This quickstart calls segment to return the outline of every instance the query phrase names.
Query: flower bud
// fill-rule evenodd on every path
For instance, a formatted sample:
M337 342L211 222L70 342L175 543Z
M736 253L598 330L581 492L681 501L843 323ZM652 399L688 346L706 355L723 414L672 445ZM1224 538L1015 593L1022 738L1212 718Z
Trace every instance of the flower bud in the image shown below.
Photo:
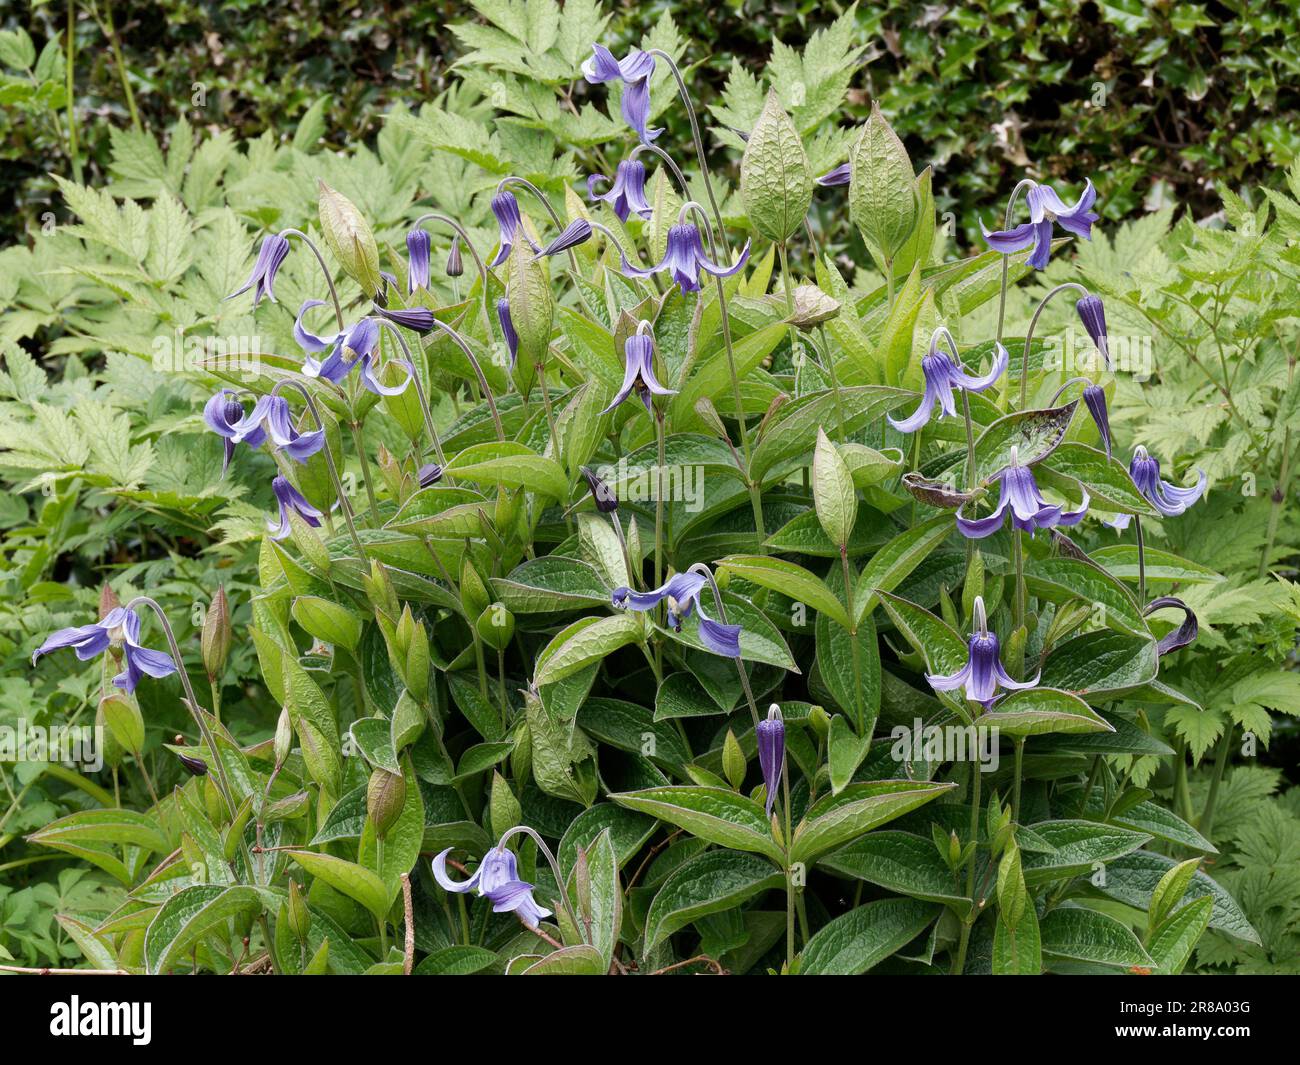
M215 678L220 674L226 663L231 648L233 635L228 599L223 587L219 587L205 615L201 636L202 659L209 678Z
M208 768L205 762L201 759L184 755L178 755L180 762L192 776L207 776Z
M291 880L289 884L289 893L287 905L287 915L290 930L300 942L306 942L310 931L311 915L304 894L296 881Z
M107 616L112 610L118 608L121 604L119 598L113 590L109 583L105 582L101 588L99 600L99 619L101 620Z
M283 766L292 750L294 735L292 723L288 709L284 707L281 711L276 728L273 744L273 750L276 767Z
M582 466L580 471L587 484L597 510L602 513L612 513L618 510L618 500L612 489L588 467Z
M807 331L839 315L841 303L814 285L799 285L793 290L793 309L787 320L801 330Z
M394 622L400 615L401 607L390 577L385 567L377 561L372 561L369 576L362 578L367 597L376 610Z
M367 812L375 828L377 837L382 840L400 817L405 804L406 794L406 783L403 775L392 773L382 768L377 768L372 772L367 788Z
M446 276L455 278L459 277L464 273L464 269L459 236L453 237L446 263Z
M115 690L100 702L98 715L116 741L126 750L138 756L142 749L145 737L145 727L142 715L138 705L133 698Z

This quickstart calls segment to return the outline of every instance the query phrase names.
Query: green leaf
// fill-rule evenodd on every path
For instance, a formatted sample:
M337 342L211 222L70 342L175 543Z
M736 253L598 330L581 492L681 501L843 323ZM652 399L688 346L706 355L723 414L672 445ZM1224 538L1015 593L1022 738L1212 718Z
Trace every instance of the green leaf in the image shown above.
M579 813L565 830L556 854L563 869L573 865L579 847L588 846L604 831L608 830L621 869L635 856L657 827L655 819L608 802L601 802Z
M1013 413L999 418L984 430L975 443L975 474L977 484L985 484L1003 469L1011 464L1011 450L1016 448L1018 464L1025 466L1041 461L1049 455L1062 443L1077 405L1077 400L1063 406L1042 410L1031 410Z
M1223 576L1209 568L1147 545L1144 551L1145 576L1148 586L1160 585L1209 583L1223 580ZM1139 575L1137 548L1135 544L1112 544L1090 551L1090 557L1118 579L1135 582Z
M441 949L425 957L413 971L413 975L469 975L480 972L496 963L498 956L486 948L470 945L456 945Z
M856 636L819 613L815 627L816 660L820 677L832 696L853 723L853 729L859 736L870 737L880 710L881 684L880 650L874 622L869 615L860 622Z
M1081 699L1065 691L1039 687L1013 692L997 704L993 711L980 715L978 722L981 726L996 728L1004 735L1016 738L1054 733L1105 732L1113 731L1112 726L1102 718Z
M720 559L716 565L716 572L733 574L760 586L777 592L825 614L845 629L851 628L843 604L837 599L822 580L806 569L791 562L767 556L737 555Z
M1196 944L1209 926L1215 902L1208 894L1188 903L1167 917L1150 936L1146 948L1154 962L1160 975L1178 975L1186 964Z
M518 614L562 611L590 605L608 604L611 590L588 563L559 555L548 555L525 561L504 578L493 578L491 584L498 599L512 612Z
M601 618L585 618L569 626L556 635L538 657L534 679L535 687L554 683L581 671L592 663L600 660L622 647L643 640L643 628L640 617L630 612Z
M857 502L853 480L846 464L823 430L819 428L814 453L811 477L814 502L817 515L823 529L831 541L843 550L849 542L857 514Z
M572 931L584 935L601 954L603 971L609 971L622 926L622 891L619 880L619 866L610 833L607 828L601 832L592 843L578 852L567 886L568 896L582 927Z
M1152 966L1153 962L1134 934L1125 926L1106 914L1068 904L1046 913L1040 924L1041 944L1044 955L1073 961L1086 962L1123 968Z
M855 617L859 621L879 604L882 593L891 592L901 584L932 551L950 535L955 526L952 515L944 512L897 535L872 556L858 577L855 593Z
M1165 874L1179 863L1174 859L1150 851L1140 850L1115 859L1107 864L1105 881L1097 886L1102 893L1143 911L1148 909L1153 892ZM1260 938L1239 905L1226 890L1203 871L1198 870L1191 879L1184 897L1192 900L1207 896L1214 898L1210 927L1248 943L1259 944Z
M783 887L785 876L768 862L754 855L719 849L699 855L678 868L667 878L651 904L645 920L645 951L651 951L670 934L704 916L737 907L765 891Z
M1076 597L1092 605L1093 617L1116 631L1144 639L1150 639L1150 631L1135 600L1124 585L1100 567L1089 562L1065 556L1032 560L1025 570L1026 585L1031 593L1056 604L1062 604Z
M1095 631L1074 638L1054 648L1049 655L1042 671L1040 683L1044 686L1073 692L1092 701L1108 702L1119 694L1139 688L1155 679L1157 672L1155 640L1137 638L1110 631Z
M959 873L954 873L939 855L932 840L901 831L884 830L869 833L822 858L818 864L829 871L867 881L889 891L948 906L960 917L965 918L971 910L971 901L963 892Z
M390 905L389 893L382 879L372 871L359 864L332 855L300 850L291 850L286 853L297 862L306 872L359 903L377 919L383 920Z
M1023 871L1027 883L1033 886L1092 872L1096 864L1106 865L1135 851L1150 839L1146 834L1115 826L1080 820L1035 822L1032 830L1055 850L1048 852L1026 851L1022 857Z
M1199 856L1179 863L1164 874L1152 893L1148 914L1148 928L1151 932L1167 918L1182 900L1192 879L1202 860Z
M762 111L751 131L740 166L741 195L749 220L761 235L776 243L782 242L795 233L802 224L812 200L813 184L809 163L798 132L782 107L776 91L770 89Z
M934 799L955 787L955 783L932 783L902 780L879 780L848 785L839 795L826 796L812 806L795 829L791 861L810 864L823 854L840 846L861 835Z
M522 970L521 975L602 975L608 970L603 964L603 957L597 949L587 944L579 944L554 951Z
M763 808L752 800L723 788L686 785L672 785L610 795L610 799L620 805L652 816L686 830L697 837L722 846L763 855L779 865L784 865L784 853L775 840Z
M312 636L329 644L343 647L350 651L355 651L360 641L363 621L350 610L326 599L314 596L297 596L291 604L291 613L295 621Z
M188 960L191 947L210 934L225 934L227 924L232 918L249 917L261 911L262 905L261 896L254 888L242 886L194 885L182 889L168 899L151 922L145 934L144 955L146 970L151 976L166 972L179 960Z
M913 899L886 899L857 907L829 922L811 938L801 954L800 975L857 975L867 971L905 946L923 932L941 912L940 907Z
M851 219L861 233L877 265L883 269L886 263L891 265L896 255L905 245L916 223L917 213L915 174L905 147L883 116L877 102L873 100L871 112L849 154L851 177L848 197Z
M1062 476L1081 485L1092 498L1092 506L1102 510L1111 509L1125 513L1157 518L1157 513L1137 489L1126 467L1115 457L1107 457L1105 453L1078 443L1066 442L1056 448L1038 472Z
M449 461L445 472L454 476L484 484L502 484L512 487L521 487L559 501L566 499L568 494L568 480L563 469L556 460L538 454L524 444L507 441L476 444L466 448Z
M56 820L28 836L27 841L66 850L68 845L75 845L104 843L140 847L152 852L166 852L172 849L164 832L154 820L146 815L123 809L102 809L81 811Z

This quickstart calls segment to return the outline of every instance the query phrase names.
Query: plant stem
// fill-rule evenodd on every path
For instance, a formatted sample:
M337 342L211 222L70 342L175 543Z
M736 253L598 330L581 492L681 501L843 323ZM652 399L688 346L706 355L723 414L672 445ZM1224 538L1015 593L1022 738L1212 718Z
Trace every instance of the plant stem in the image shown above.
M1216 754L1216 759L1210 786L1205 805L1196 828L1208 839L1212 830L1215 808L1220 787L1230 757L1232 741L1236 726L1229 720L1219 742Z
M1067 282L1056 286L1047 293L1039 303L1032 316L1025 336L1021 359L1021 371L1019 409L1024 410L1027 404L1027 392L1028 366L1033 336L1038 321L1043 311L1054 296L1067 289L1075 289L1085 296L1089 294L1087 288L1075 282ZM1004 269L1007 262L1004 257Z
M1014 742L1014 776L1012 806L1012 820L1018 824L1020 815L1020 808L1023 760L1024 749L1026 741L1024 737L1017 737Z
M367 494L372 526L378 527L379 521L377 500L372 481L370 467L365 447L362 424L358 421L351 421L350 427L361 469L363 480Z
M66 109L68 132L68 148L74 181L80 184L82 180L82 170L79 154L75 102L75 65L76 49L75 34L76 12L76 0L68 0L67 11L67 37L65 79Z
M1145 607L1146 601L1145 558L1144 539L1140 515L1134 515L1134 523L1136 539L1139 579L1139 600L1138 604L1140 609Z
M958 949L950 972L956 976L963 972L972 927L979 914L975 907L975 870L978 847L977 843L978 835L981 789L981 776L978 762L970 762L972 776L971 793L970 840L974 843L968 863L966 890L972 901L972 912L969 918L963 922Z

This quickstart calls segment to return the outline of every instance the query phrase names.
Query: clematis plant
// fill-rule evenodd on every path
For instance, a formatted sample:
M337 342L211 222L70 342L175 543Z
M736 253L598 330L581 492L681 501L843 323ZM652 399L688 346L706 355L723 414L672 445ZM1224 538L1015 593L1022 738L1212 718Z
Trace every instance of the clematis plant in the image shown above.
M667 624L676 631L681 632L682 622L694 612L698 612L700 618L699 633L701 641L708 650L717 655L734 658L739 658L741 626L714 621L706 614L699 599L709 579L699 572L687 571L673 575L663 586L644 592L638 592L624 586L613 590L610 601L617 608L644 612L655 609L662 603L667 607Z
M982 596L976 596L973 601L972 618L973 630L968 640L968 657L963 666L951 674L943 675L926 673L925 680L935 691L944 692L964 689L966 698L980 704L986 710L990 709L997 697L997 689L1020 690L1033 688L1038 685L1039 673L1028 681L1019 682L1011 678L1002 664L998 636L988 629L985 605Z
M582 65L582 73L590 84L601 84L609 82L621 82L623 87L621 106L622 117L638 135L642 143L651 144L663 130L648 128L650 105L650 83L655 71L655 58L650 53L634 49L622 60L617 60L607 48L599 44L593 44L593 56Z
M1091 240L1091 227L1100 217L1091 210L1096 200L1096 190L1089 178L1077 201L1072 205L1067 205L1051 186L1031 181L1023 182L1027 187L1025 195L1030 211L1030 221L1002 230L989 231L981 219L981 229L990 248L1005 255L1033 247L1027 263L1036 270L1044 270L1049 262L1054 224L1079 237ZM1012 210L1008 204L1008 217Z
M1013 528L1033 534L1034 530L1079 524L1088 509L1090 498L1085 488L1080 508L1075 511L1066 511L1063 505L1047 503L1039 490L1031 468L1019 464L1017 448L1013 446L1010 455L1010 464L997 475L1000 486L999 500L993 512L984 518L967 518L963 512L968 504L964 503L957 511L956 520L958 530L967 538L978 539L992 535L1002 527L1005 515L1010 510Z
M132 694L143 676L158 678L169 676L177 671L176 664L168 654L144 647L140 641L141 619L134 609L118 607L110 611L101 621L88 625L63 629L51 634L32 655L33 666L43 656L57 650L71 647L80 661L87 661L107 651L121 655L125 668L112 680L113 686Z

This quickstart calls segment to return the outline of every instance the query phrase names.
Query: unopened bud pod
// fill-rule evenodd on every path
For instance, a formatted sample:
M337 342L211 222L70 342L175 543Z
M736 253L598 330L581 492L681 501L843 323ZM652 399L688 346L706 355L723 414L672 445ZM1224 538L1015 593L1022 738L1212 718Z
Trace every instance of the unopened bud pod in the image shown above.
M795 288L793 294L793 309L787 320L802 331L809 331L838 315L841 308L841 303L814 285L800 285Z
M453 237L446 263L446 276L455 278L459 277L464 273L464 269L459 236Z
M115 768L121 763L125 750L109 727L102 702L97 709L95 725L96 733L105 766Z
M386 617L395 622L400 615L401 607L390 577L385 567L377 561L372 561L369 576L362 578L365 591L370 602L374 608Z
M309 935L311 920L310 910L303 892L296 881L291 880L289 886L289 893L287 907L287 916L290 930L299 941L305 943Z
M292 749L294 734L291 718L287 707L283 707L278 720L273 743L273 750L276 767L283 767Z
M99 599L99 617L101 621L104 618L113 610L117 608L121 605L120 600L109 584L106 581L101 588Z
M187 771L194 776L206 776L208 771L207 765L202 759L185 755L178 755L178 759Z
M501 602L492 604L483 611L476 623L476 629L480 638L489 646L499 651L504 650L509 644L515 629L515 620L513 615Z
M392 773L382 768L377 768L372 772L367 788L367 812L375 828L377 837L382 840L400 817L405 804L406 794L406 783L403 775Z
M227 661L232 643L233 635L228 598L223 587L219 587L212 600L205 615L201 638L202 659L209 678L215 678L220 675Z
M462 604L467 618L476 620L490 604L489 594L481 578L467 556L462 559L460 588Z
M372 297L380 295L383 288L383 280L380 273L378 248L371 226L364 216L349 199L322 181L318 181L318 206L321 229L327 243L345 272L360 284L365 294Z
M145 737L145 726L141 712L133 697L115 691L102 700L99 707L99 712L108 730L123 748L137 756L141 753Z

